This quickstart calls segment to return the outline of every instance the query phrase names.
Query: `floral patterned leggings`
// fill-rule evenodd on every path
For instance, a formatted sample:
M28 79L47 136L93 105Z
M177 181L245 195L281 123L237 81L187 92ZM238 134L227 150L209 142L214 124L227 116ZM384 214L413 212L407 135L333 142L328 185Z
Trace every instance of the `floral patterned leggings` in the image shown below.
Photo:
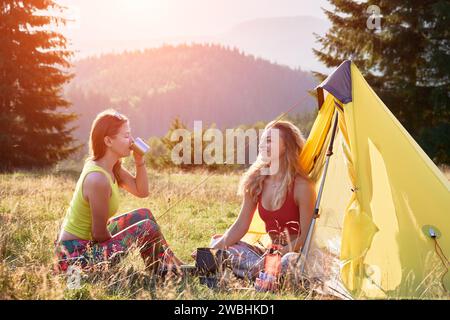
M119 261L127 252L132 246L136 245L139 249L142 257L148 266L153 264L155 267L158 262L165 261L173 255L155 219L149 209L144 208L140 208L109 219L107 225L108 230L111 234L112 238L106 241L99 243L88 240L77 240L55 241L55 250L58 261L57 267L62 271L67 271L68 267L75 264L83 268L90 268L113 264Z

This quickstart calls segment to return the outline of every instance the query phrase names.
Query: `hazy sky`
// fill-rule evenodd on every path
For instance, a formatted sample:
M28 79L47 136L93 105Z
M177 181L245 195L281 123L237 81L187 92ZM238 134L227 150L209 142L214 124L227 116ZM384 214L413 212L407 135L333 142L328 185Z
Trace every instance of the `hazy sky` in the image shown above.
M326 19L320 7L328 7L328 2L324 0L313 1L299 0L78 0L74 1L66 0L57 1L70 7L69 13L78 21L69 28L75 39L81 37L109 39L125 39L130 40L146 38L148 39L181 36L195 36L212 35L225 32L238 23L255 18L288 16L309 15Z

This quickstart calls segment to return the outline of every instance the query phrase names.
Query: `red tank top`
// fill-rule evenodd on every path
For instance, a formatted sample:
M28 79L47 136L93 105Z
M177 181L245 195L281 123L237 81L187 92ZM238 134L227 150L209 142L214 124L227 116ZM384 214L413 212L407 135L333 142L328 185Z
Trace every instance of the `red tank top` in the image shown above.
M275 235L279 234L285 230L291 235L300 235L301 232L299 220L299 209L295 201L293 194L293 190L289 190L284 203L278 210L272 211L266 210L263 206L261 202L262 195L259 196L258 203L258 209L260 217L264 221L267 233L271 235Z

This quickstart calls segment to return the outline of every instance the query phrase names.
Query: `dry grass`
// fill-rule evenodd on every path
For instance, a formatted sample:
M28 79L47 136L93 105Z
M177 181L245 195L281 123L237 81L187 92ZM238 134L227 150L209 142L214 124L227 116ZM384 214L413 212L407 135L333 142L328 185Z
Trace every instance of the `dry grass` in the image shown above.
M288 285L278 294L254 292L250 283L235 278L227 273L222 280L227 284L213 291L200 283L198 278L176 279L161 281L145 272L144 267L137 250L133 251L119 264L104 272L83 274L80 289L68 289L66 275L53 272L54 259L53 245L81 168L65 166L46 171L19 172L8 174L0 174L0 299L266 299L301 299L328 298L298 285ZM194 263L190 255L195 248L208 245L211 234L224 232L236 217L240 206L240 198L235 194L239 178L239 174L214 174L203 184L177 205L170 209L172 205L187 195L192 188L208 176L207 172L186 173L176 172L153 172L149 172L151 196L146 199L139 199L122 192L120 212L124 212L141 207L150 208L156 217L168 241L177 255L187 263ZM450 180L450 170L446 169L445 174Z
M275 299L296 299L308 297L308 293L290 288L278 295L267 293L256 293L248 283L234 279L231 275L226 277L227 286L214 290L200 284L197 278L167 280L163 283L145 272L143 263L137 250L132 251L124 260L107 271L88 274L83 274L80 289L68 289L66 276L53 271L54 262L53 245L79 175L79 168L57 168L52 170L20 172L8 174L0 174L0 299ZM195 263L189 255L195 248L208 245L211 234L223 232L234 220L239 210L240 200L236 193L239 176L235 174L223 174L211 176L208 181L171 209L170 207L185 196L196 185L208 176L207 172L186 173L174 172L149 172L151 196L146 199L138 199L122 191L120 213L141 207L150 208L157 219L167 240L177 255L187 263Z

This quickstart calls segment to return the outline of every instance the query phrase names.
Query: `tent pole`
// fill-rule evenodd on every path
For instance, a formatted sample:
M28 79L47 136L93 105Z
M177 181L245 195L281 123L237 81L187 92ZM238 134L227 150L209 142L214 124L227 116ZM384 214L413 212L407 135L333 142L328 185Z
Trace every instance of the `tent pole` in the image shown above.
M301 274L304 274L304 270L306 265L307 256L309 251L316 221L317 218L319 218L319 207L321 199L327 173L330 158L333 154L333 148L334 140L336 135L338 120L338 110L335 110L333 127L332 130L332 134L326 155L326 161L324 171L322 175L320 188L319 189L318 196L315 203L314 214L308 230L307 236L305 240L305 243L302 248L301 253L297 261L303 257L301 264Z

